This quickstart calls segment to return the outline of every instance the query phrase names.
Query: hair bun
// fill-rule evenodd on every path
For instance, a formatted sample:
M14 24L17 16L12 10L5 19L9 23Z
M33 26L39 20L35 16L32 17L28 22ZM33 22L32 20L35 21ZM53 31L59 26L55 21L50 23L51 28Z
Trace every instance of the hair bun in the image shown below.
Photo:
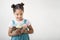
M11 8L15 8L16 7L15 4L12 4Z
M22 6L24 6L24 3L19 4Z

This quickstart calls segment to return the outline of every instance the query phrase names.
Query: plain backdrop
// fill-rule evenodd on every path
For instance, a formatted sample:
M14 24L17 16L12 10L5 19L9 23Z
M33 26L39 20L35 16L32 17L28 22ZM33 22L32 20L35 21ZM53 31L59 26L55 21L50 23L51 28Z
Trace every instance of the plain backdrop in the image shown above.
M34 33L32 34L28 34L30 35L30 39L33 40L60 40L60 0L0 0L0 40L10 40L10 37L8 35L8 25L12 18L13 20L14 17L13 12L11 6L13 4L15 4L23 2L25 4L24 7L25 8L24 11L24 18L28 19L31 23L32 26L34 30Z

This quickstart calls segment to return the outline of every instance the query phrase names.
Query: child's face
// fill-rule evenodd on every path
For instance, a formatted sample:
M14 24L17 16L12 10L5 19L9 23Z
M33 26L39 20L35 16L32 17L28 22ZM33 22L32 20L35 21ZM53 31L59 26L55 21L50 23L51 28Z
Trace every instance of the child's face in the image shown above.
M20 9L16 9L14 13L16 19L19 20L23 19L23 11Z

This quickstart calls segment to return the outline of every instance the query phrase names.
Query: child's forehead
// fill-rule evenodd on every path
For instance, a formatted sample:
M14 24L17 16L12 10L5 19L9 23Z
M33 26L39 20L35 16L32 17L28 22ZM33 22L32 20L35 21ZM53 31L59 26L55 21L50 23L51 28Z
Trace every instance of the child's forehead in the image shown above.
M15 13L16 12L24 12L20 9L16 9Z
M15 13L20 14L24 12L20 9L17 9L16 8Z

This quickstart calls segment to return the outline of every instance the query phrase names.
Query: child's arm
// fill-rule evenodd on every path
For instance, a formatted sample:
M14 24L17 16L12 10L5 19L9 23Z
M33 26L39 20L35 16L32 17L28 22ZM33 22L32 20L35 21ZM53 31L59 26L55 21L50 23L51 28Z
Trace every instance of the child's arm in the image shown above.
M8 31L8 35L10 36L14 36L12 34L12 28L9 27Z
M12 31L12 28L9 28L8 33L9 36L13 36L21 34L16 32L21 31L19 30Z
M27 31L28 34L32 34L34 31L31 25L28 26L29 30L30 31Z
M34 32L32 26L30 25L28 26L29 30L27 31L26 29L24 33L32 34Z

